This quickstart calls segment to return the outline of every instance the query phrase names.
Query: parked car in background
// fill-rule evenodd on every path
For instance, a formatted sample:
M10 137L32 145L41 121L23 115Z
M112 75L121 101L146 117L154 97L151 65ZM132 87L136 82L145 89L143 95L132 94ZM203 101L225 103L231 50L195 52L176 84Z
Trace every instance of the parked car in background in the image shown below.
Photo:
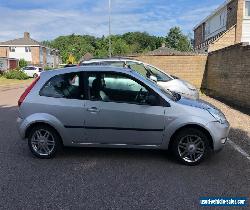
M176 158L183 163L189 165L195 165L204 160L211 150L220 151L226 143L229 131L229 124L222 112L204 101L184 98L163 89L154 82L133 70L108 66L92 67L79 67L48 71L41 74L22 95L18 101L19 109L18 126L21 137L28 140L29 148L34 155L40 158L50 158L54 156L61 146L92 147L134 148L171 150Z
M74 64L66 64L64 67L64 68L75 67L78 65Z
M192 85L188 82L177 77L173 76L172 76L161 70L149 64L141 62L141 61L134 60L121 58L113 58L109 59L92 59L88 61L84 61L79 64L80 66L101 65L107 65L119 67L124 67L135 70L136 71L146 77L156 82L160 86L165 89L168 90L175 92L187 98L195 99L195 100L199 99L199 91Z
M21 69L21 70L30 77L37 78L43 70L41 67L33 66L27 66Z

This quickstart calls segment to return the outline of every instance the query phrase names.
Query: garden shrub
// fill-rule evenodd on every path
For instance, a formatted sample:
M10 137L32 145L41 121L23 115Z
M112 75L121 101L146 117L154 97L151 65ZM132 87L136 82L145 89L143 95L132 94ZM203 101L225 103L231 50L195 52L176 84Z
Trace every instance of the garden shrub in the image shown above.
M8 79L12 79L25 80L29 78L25 73L19 70L12 70L8 71L4 73L4 77Z

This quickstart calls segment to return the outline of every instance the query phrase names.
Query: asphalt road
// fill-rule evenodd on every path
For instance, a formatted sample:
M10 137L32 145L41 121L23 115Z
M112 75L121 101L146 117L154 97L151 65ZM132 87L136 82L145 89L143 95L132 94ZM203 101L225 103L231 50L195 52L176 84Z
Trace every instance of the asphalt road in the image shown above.
M18 96L23 92L23 88L16 87L6 88L0 87L0 209L120 209L200 209L199 198L205 196L237 197L242 196L250 198L250 161L228 144L222 152L211 156L199 166L189 167L181 165L165 152L148 150L108 149L81 149L67 148L53 160L42 160L34 158L29 151L26 142L21 140L18 135L15 122L17 114L17 109L16 105ZM230 209L241 209L234 207ZM218 209L214 207L210 209Z

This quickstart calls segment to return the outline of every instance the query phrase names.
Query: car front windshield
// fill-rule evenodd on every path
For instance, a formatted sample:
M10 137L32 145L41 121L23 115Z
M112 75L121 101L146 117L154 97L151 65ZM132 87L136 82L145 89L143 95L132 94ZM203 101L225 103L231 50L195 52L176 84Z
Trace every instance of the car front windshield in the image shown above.
M157 79L157 81L163 82L167 82L172 80L171 76L170 78L167 74L165 74L154 67L149 65L145 65L146 68L150 71L151 75L155 76Z
M131 62L127 62L128 67L136 71L142 75L147 78L150 78L150 76L155 76L159 82L167 82L172 80L172 78L166 74L160 71L156 68L150 65L147 65L143 63Z
M159 89L161 92L162 93L170 99L174 101L176 101L176 99L175 95L171 91L163 89L161 86L157 85L157 83L146 77L144 77L147 81L147 82L151 83L149 84L155 88ZM133 73L136 74L136 75L141 77L142 75L140 73L136 72Z

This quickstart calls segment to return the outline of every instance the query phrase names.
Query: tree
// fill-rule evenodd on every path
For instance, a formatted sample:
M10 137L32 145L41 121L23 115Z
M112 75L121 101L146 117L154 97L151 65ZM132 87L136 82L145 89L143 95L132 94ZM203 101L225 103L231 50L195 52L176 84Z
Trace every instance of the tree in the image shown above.
M109 41L108 36L97 37L86 35L80 35L73 34L65 36L60 36L55 39L51 41L43 41L42 43L47 46L53 48L58 49L63 63L67 63L70 54L75 58L75 62L79 62L82 57L87 53L89 53L99 58L108 57L109 53L108 54L109 46ZM143 53L154 50L160 47L165 40L168 40L164 37L159 37L151 35L145 32L130 32L120 35L111 35L112 49L112 55L117 56L130 54ZM169 46L172 47L172 42L177 45L173 47L183 51L187 51L191 49L189 41L187 37L181 33L179 27L176 33L176 29L169 32ZM178 36L177 37L178 42L172 37Z
M178 27L175 27L171 28L167 36L166 37L166 43L167 47L175 49L181 51L192 51L192 48L191 43L188 37L189 36L184 35L180 28Z
M144 32L129 32L122 35L121 38L125 40L126 42L130 47L131 53L141 53L147 51L154 50L161 46L162 42L161 44L159 37L149 35L148 33Z
M28 64L28 62L24 59L20 59L19 62L19 67L22 68L27 66Z
M121 55L125 55L129 53L130 53L129 45L126 42L126 41L121 38L116 39L114 40L113 38L112 50L112 54L116 56L119 55L117 56Z

